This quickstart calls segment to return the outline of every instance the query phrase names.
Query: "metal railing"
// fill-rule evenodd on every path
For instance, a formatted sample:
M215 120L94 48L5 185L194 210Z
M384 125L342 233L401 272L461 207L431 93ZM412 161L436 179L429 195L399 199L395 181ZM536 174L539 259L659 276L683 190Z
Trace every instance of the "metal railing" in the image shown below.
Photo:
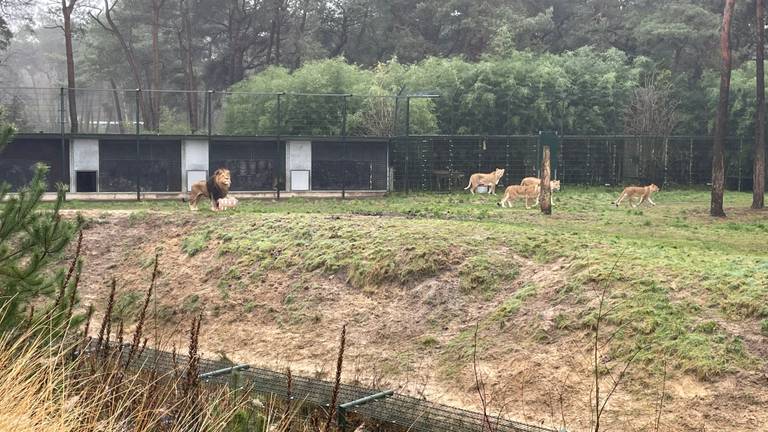
M379 389L370 389L342 383L339 390L340 414L345 416L351 414L410 431L419 432L482 432L487 429L484 414L432 402ZM199 375L207 384L236 386L258 394L287 399L289 394L287 374L246 365L233 365L229 362L199 359ZM146 348L139 356L134 356L129 366L133 368L143 368L163 374L182 376L184 367L189 363L187 356ZM328 408L333 390L333 382L292 375L290 393L291 399ZM489 419L498 432L554 432L554 429L513 421L500 416ZM129 344L122 346L121 354L127 356Z

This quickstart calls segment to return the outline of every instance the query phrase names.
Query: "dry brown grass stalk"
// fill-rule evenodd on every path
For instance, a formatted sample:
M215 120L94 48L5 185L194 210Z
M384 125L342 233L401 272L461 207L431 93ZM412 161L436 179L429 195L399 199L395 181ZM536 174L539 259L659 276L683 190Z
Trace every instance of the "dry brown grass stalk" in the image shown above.
M339 351L337 359L336 373L333 391L331 401L329 408L327 420L323 429L323 431L327 432L330 430L336 411L339 391L341 383L341 378L344 354L346 337L346 324L344 324L341 331Z

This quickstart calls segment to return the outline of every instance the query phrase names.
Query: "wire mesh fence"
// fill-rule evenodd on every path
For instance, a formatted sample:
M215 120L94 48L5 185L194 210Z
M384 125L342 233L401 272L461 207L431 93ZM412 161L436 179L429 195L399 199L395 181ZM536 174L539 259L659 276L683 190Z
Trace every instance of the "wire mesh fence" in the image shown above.
M436 118L450 117L445 105L437 106L429 97L413 96L286 93L264 93L118 89L18 88L0 88L0 108L5 119L15 124L20 133L60 134L62 142L71 135L102 135L206 136L211 144L212 164L234 168L240 177L236 183L248 190L271 190L285 184L285 149L280 143L292 137L310 137L312 141L334 138L337 144L320 148L312 157L313 186L320 190L344 189L449 191L463 188L472 173L505 168L504 185L516 183L524 177L537 175L540 163L537 135L467 135L468 130L451 130L456 135L434 135L442 129ZM655 182L660 185L706 185L711 179L712 136L643 137L619 135L593 136L565 136L561 137L559 149L554 153L553 175L565 184L608 185ZM732 136L726 143L726 188L733 190L750 190L752 185L752 139ZM389 150L386 155L364 156L347 143L364 137L387 140ZM121 185L104 189L128 189L131 182L118 170L137 171L123 162L130 158L120 157L106 162L108 171L123 179ZM175 163L150 157L143 159L157 175L177 169ZM142 190L166 190L175 186L175 180L161 181ZM246 144L271 139L271 144ZM487 132L499 130L497 126L487 125ZM245 145L233 146L239 137ZM213 143L228 139L231 144ZM218 151L227 145L231 151Z
M357 406L347 412L373 421L366 421L369 429L375 425L417 432L482 432L487 430L486 422L490 421L496 431L503 432L554 432L554 429L514 421L499 415L489 416L488 420L480 413L440 404L404 395L394 394L393 396ZM214 385L227 385L247 390L257 394L286 399L290 396L293 400L322 407L329 407L333 390L333 382L292 375L290 395L288 388L288 376L283 373L261 368L251 367L228 374L205 378L206 383ZM139 356L133 356L130 367L153 370L159 373L183 376L189 360L187 356L151 349L144 349ZM381 391L343 383L339 388L338 404L352 402ZM232 362L200 359L198 368L201 374L235 366ZM126 358L129 345L123 345L121 353Z
M554 154L553 177L567 184L616 186L631 183L655 183L661 186L690 185L707 185L711 178L712 137L643 137L618 135L614 136L563 136L558 151ZM486 173L498 168L506 169L500 185L519 184L523 177L539 175L540 160L537 136L411 136L393 138L391 143L390 166L393 171L394 189L400 191L455 191L465 188L472 173ZM751 140L731 136L726 142L726 158L727 188L734 190L750 190L752 185L752 165Z
M60 133L67 112L65 107L61 105L66 101L61 89L49 88L7 87L9 88L0 88L0 106L4 120L15 125L18 132L23 133Z
M7 120L15 124L20 132L103 134L209 135L232 136L390 136L408 129L405 125L409 112L408 105L413 107L414 131L424 133L427 129L417 126L424 122L418 115L423 112L420 102L387 95L313 94L307 93L262 93L215 91L149 90L105 88L100 89L30 88L0 88L0 104Z

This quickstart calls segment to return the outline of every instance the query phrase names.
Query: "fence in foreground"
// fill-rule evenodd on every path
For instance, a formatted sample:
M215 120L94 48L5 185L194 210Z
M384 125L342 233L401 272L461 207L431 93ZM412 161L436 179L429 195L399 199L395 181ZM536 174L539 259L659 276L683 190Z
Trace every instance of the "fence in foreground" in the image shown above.
M417 432L483 432L489 429L484 424L483 414L431 402L395 393L388 396L347 408L346 412L364 418L369 429L389 430L393 428ZM286 374L266 369L250 367L232 371L233 363L202 358L199 363L199 372L206 383L214 385L232 385L263 395L284 399L288 397L288 378ZM322 407L329 407L334 383L305 377L292 376L291 399ZM160 373L169 373L188 364L188 357L158 350L146 349L132 361L131 367L154 370ZM495 417L490 420L496 431L503 432L555 432L551 429ZM338 401L342 406L383 392L379 390L341 384ZM229 369L231 373L209 373Z

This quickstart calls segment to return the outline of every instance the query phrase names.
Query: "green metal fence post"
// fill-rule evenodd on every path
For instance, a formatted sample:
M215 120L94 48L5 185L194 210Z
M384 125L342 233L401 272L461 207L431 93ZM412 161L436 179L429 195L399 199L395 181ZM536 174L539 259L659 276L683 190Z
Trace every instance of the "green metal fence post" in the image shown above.
M449 193L452 192L454 173L454 155L453 150L454 152L453 139L448 138L448 158L449 156L448 165L448 169L449 173L448 180L448 189Z
M690 138L689 160L689 180L688 184L691 185L693 184L693 176L692 172L693 166L693 137Z
M349 173L349 145L347 139L347 121L348 99L351 95L343 95L342 115L341 139L344 150L344 154L342 176L343 176L342 183L342 199L345 199L346 195L346 190Z
M741 192L742 188L742 151L743 139L741 136L739 139L739 146L737 155L738 171L738 181L737 189L740 193Z
M281 96L285 93L283 92L276 93L276 140L278 159L277 177L275 187L276 199L280 200L281 182L286 182L285 164L283 163L279 163L279 161L285 161L285 146L283 146L281 141L282 127Z
M66 152L65 129L65 116L64 111L65 107L64 90L63 85L60 89L60 132L61 144L62 166L61 168L62 172L62 180L66 179L69 170L65 170L68 160ZM66 200L66 190L64 196ZM70 179L67 183L68 183L72 180ZM70 189L73 187L70 185Z
M408 137L410 133L410 96L406 96L405 118L405 136Z
M207 133L209 141L210 146L210 141L212 134L212 106L214 90L209 90L207 93L207 110L206 114L207 120Z
M141 201L141 189L140 185L141 181L140 168L141 163L140 146L140 112L141 108L140 104L141 96L141 89L136 89L136 95L135 100L136 104L135 123L136 151L136 197L137 201Z

